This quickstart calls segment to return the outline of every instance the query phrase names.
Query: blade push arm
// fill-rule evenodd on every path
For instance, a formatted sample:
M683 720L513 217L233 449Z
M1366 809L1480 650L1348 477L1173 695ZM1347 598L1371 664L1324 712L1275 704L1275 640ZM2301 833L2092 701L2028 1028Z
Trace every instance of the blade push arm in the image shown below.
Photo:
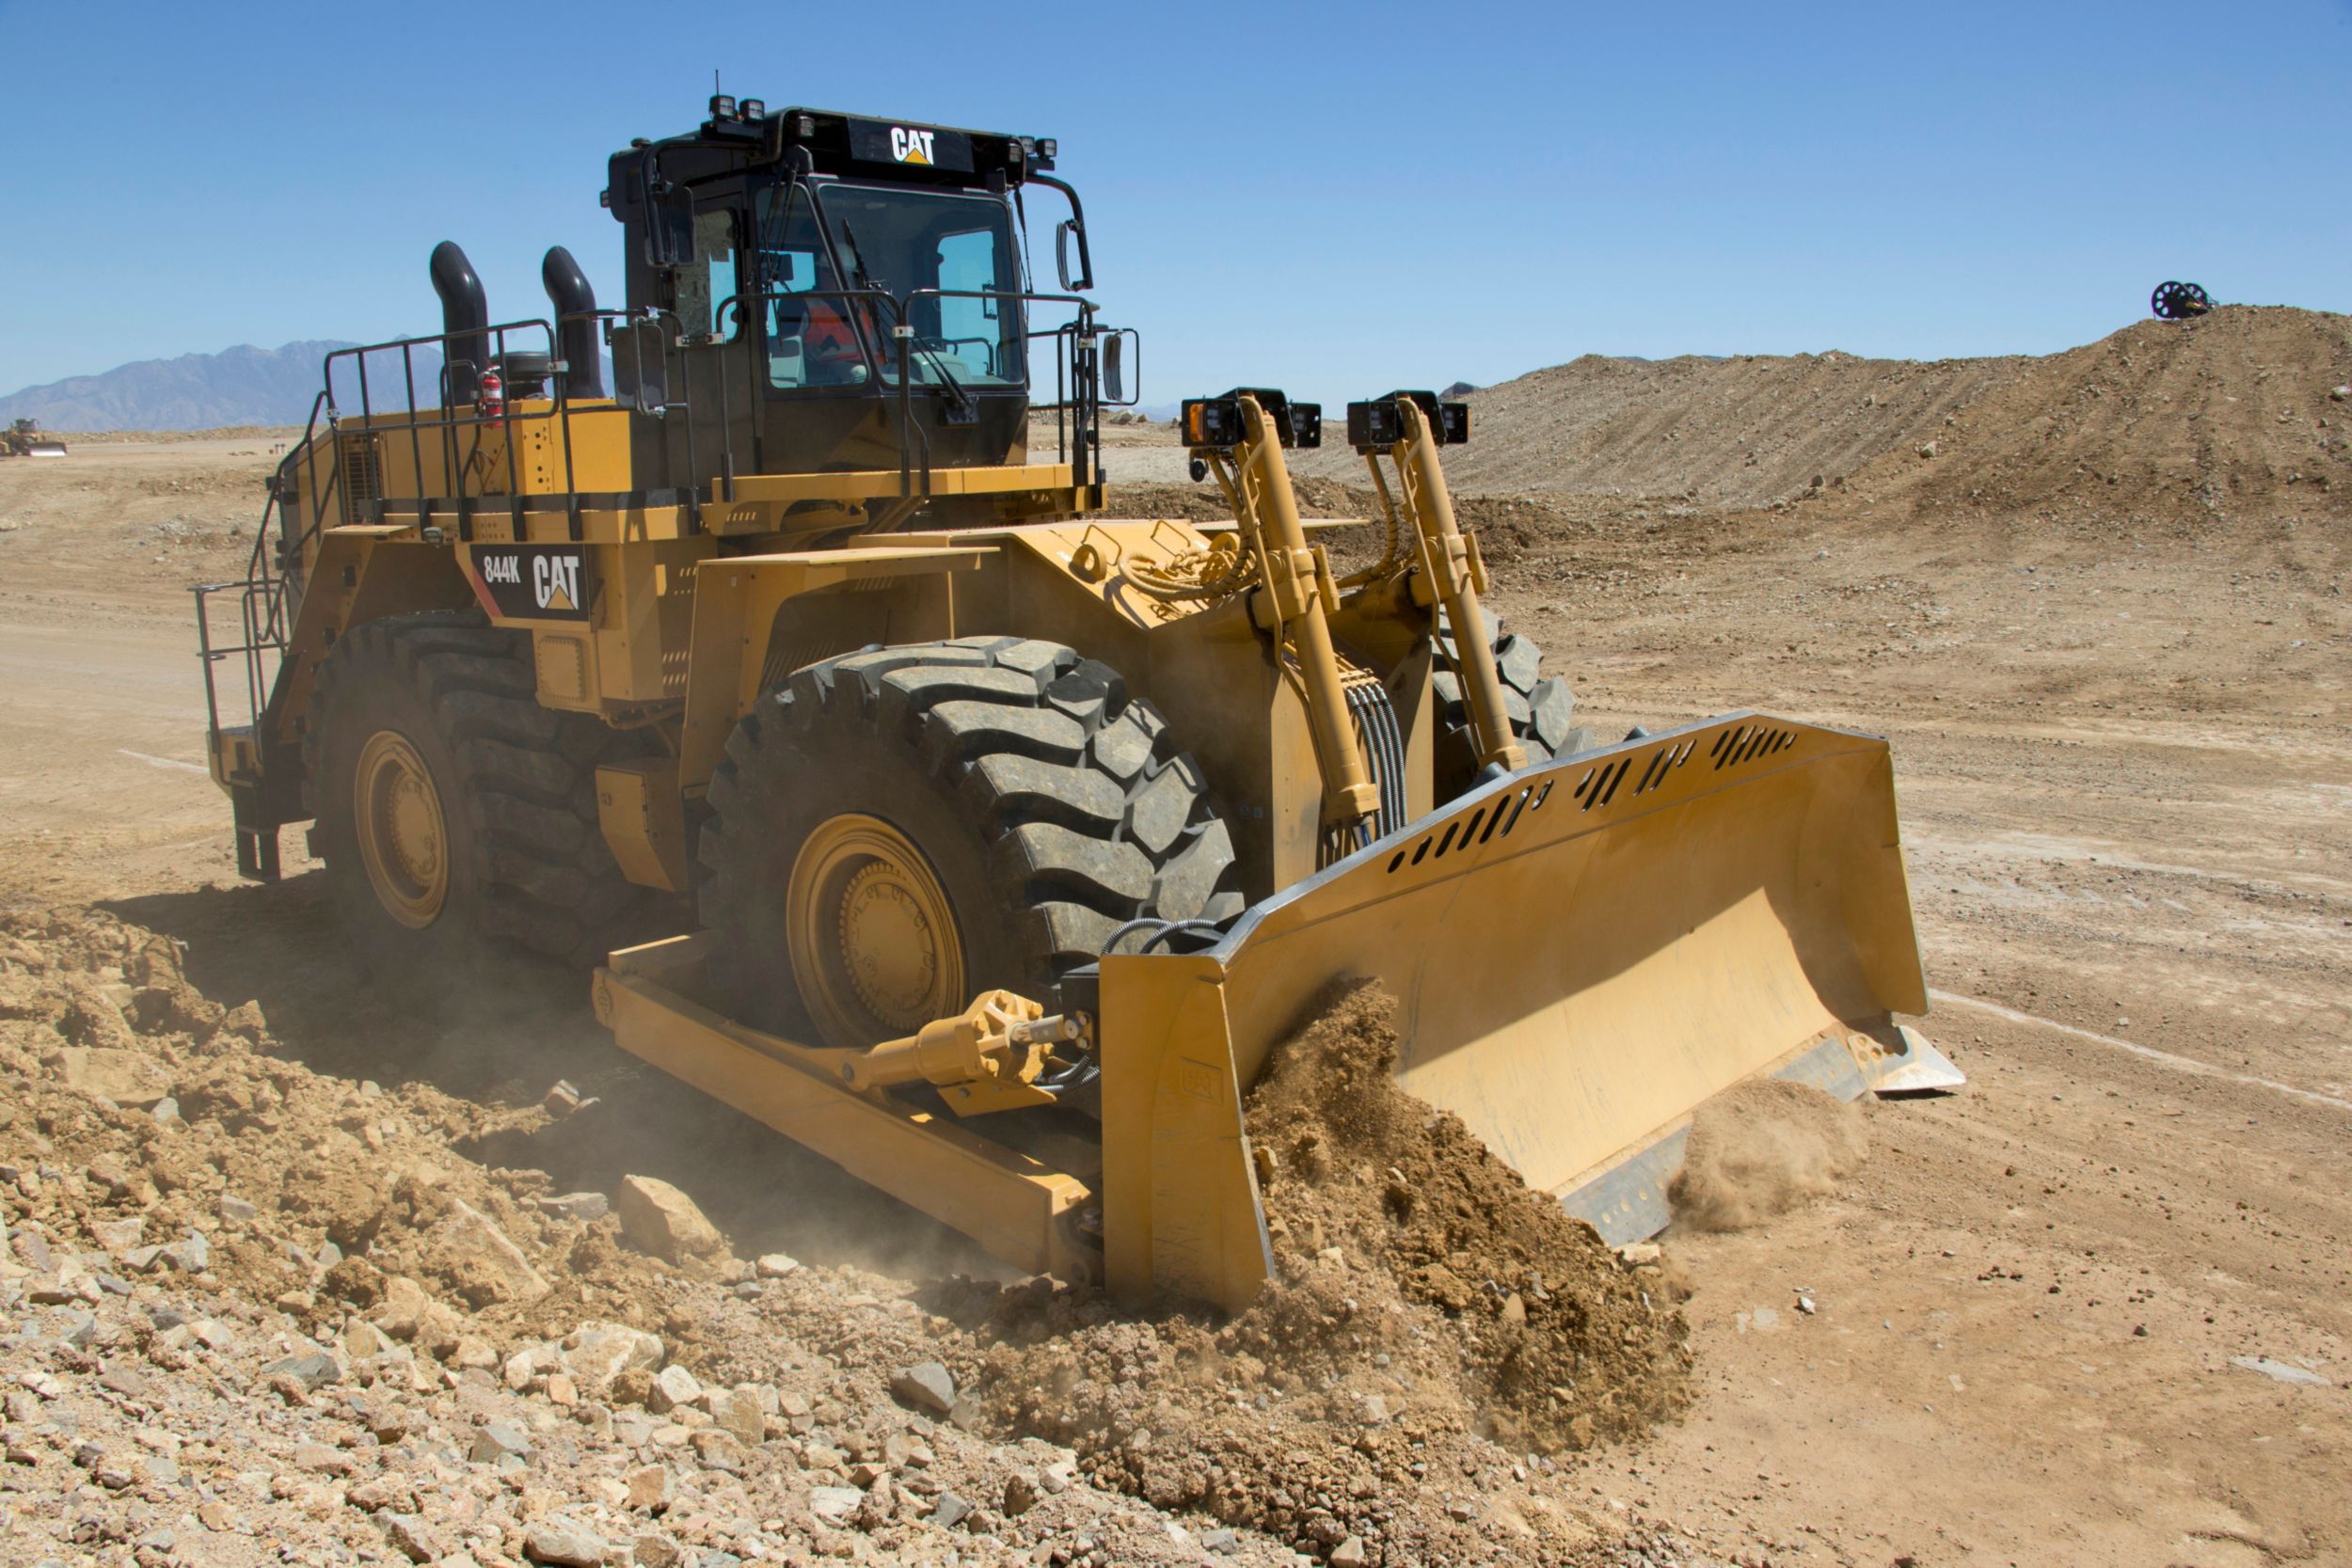
M1468 713L1479 768L1498 766L1509 772L1525 768L1528 754L1513 734L1494 660L1487 655L1480 598L1486 578L1474 540L1459 529L1438 454L1439 436L1416 400L1400 395L1393 400L1401 419L1401 437L1391 451L1399 470L1404 504L1418 539L1422 570L1435 599L1445 610L1454 639L1454 662Z
M1275 634L1295 657L1323 790L1322 822L1327 831L1352 828L1378 810L1379 799L1355 738L1328 619L1338 607L1338 594L1325 552L1307 541L1282 452L1283 445L1319 442L1320 410L1315 404L1290 404L1279 394L1238 390L1219 399L1186 404L1183 417L1187 442L1216 472L1233 504L1237 523L1260 570L1254 611L1259 624Z

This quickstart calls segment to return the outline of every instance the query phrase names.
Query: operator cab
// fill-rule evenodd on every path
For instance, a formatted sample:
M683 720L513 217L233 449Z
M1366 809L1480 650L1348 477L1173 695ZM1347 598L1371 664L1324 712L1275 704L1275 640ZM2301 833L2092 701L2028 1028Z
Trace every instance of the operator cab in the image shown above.
M686 426L725 431L724 448L739 475L899 468L903 457L936 469L1025 462L1033 370L1055 374L1079 431L1091 435L1093 345L1089 305L1071 293L1033 293L1024 268L1022 189L1041 182L1068 195L1081 245L1084 223L1070 187L1051 177L1053 141L793 108L771 115L758 101L714 97L709 119L689 135L636 144L611 159L605 202L627 231L627 306L646 322L616 330L612 348L620 397L645 411L688 402L693 418L635 420L638 463L662 458L677 483L707 467L721 443L706 433L702 453L685 451Z

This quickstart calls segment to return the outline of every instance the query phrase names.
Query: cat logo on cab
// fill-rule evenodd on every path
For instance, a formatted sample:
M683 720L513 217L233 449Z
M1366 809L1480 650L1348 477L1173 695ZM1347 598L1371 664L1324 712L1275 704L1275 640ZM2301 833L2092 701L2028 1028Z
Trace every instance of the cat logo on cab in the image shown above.
M893 126L890 132L890 143L894 158L899 163L930 166L934 162L934 131Z
M585 550L575 546L510 545L474 546L468 551L469 574L483 608L495 618L505 620L587 620L593 606L592 576Z

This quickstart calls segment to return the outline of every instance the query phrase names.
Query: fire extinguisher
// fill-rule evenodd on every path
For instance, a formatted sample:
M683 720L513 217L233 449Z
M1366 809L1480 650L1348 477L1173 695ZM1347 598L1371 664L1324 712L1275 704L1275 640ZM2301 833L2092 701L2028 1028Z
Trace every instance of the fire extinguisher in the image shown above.
M496 370L488 370L480 374L477 400L477 415L484 419L500 419L503 414L502 380Z

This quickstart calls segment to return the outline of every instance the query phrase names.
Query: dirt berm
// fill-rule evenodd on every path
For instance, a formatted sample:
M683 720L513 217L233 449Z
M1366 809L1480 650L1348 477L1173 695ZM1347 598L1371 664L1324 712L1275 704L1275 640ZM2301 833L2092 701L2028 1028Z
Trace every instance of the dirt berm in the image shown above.
M1924 361L1869 359L1840 353L1643 360L1588 356L1468 394L1474 419L1470 444L1447 455L1448 478L1456 491L1673 497L1711 506L1765 507L1823 490L1924 511L1976 507L2005 514L2090 509L2178 520L2258 505L2352 509L2352 402L2331 395L2352 380L2352 317L2283 307L2227 307L2186 324L2143 320L2090 344L2052 355ZM1354 481L1363 472L1353 453L1337 445L1297 457L1302 475Z

